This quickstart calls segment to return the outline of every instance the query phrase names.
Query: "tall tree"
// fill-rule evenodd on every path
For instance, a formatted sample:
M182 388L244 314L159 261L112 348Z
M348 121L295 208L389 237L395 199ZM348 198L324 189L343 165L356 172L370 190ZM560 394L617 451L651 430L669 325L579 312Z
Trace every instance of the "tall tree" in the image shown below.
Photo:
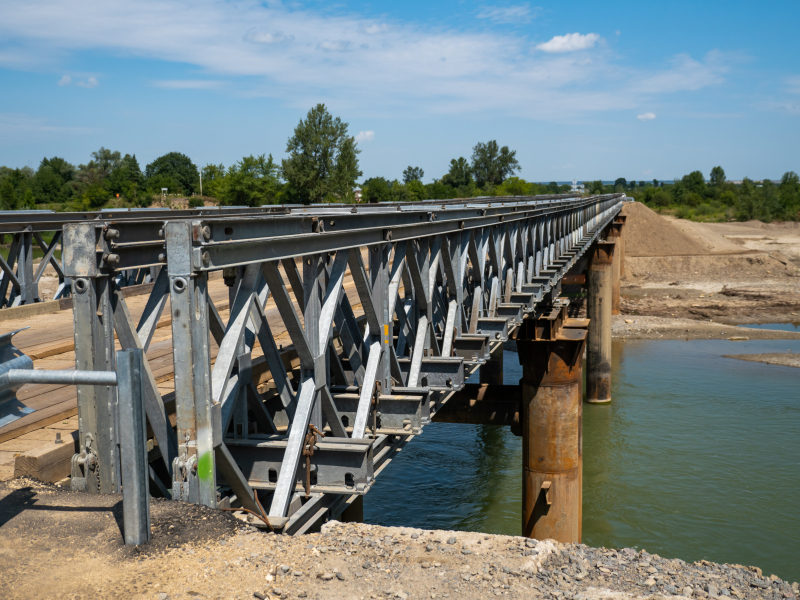
M521 168L516 158L516 151L510 151L508 146L499 147L495 139L486 143L479 143L474 146L472 158L472 174L479 186L483 187L487 184L498 185L507 177L513 174Z
M284 177L305 203L317 203L332 195L344 198L351 196L356 180L362 173L358 168L357 156L360 152L354 138L348 135L348 124L341 121L339 117L333 118L327 110L324 104L319 104L309 111L305 120L301 120L287 143L288 158L282 160L282 171Z
M619 178L615 180L614 185L615 189L618 187L626 188L627 186L627 180L624 178Z
M709 181L712 186L718 186L722 184L726 181L726 176L724 170L721 166L716 166L712 168L710 174Z
M442 178L442 182L453 187L458 188L467 186L473 183L472 170L467 160L463 156L456 159L451 159L450 168L447 174Z
M408 166L403 172L403 180L406 185L411 181L421 181L424 175L423 169L419 167Z
M155 189L159 187L172 187L161 184L171 180L179 185L180 190L170 189L170 193L174 191L181 193L188 194L196 192L199 187L199 171L188 156L178 152L171 152L158 158L146 166L145 175L148 180L148 187Z

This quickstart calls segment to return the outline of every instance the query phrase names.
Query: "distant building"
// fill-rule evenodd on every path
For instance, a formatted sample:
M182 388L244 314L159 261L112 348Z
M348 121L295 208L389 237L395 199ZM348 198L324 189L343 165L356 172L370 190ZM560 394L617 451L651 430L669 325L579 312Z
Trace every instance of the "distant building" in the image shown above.
M354 195L356 202L361 202L362 196L362 191L361 189L357 187L354 191Z

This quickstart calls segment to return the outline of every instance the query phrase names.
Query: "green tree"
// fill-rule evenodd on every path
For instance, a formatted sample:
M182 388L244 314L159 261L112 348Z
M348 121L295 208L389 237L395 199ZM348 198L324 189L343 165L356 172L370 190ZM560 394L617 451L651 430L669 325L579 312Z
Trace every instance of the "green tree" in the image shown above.
M202 168L203 194L213 198L222 199L225 193L226 179L227 172L223 164L216 165L209 164Z
M190 194L198 191L199 183L199 171L188 156L178 152L171 152L158 158L146 166L145 175L147 179L147 185L151 190L158 191L160 187L169 187L163 184L165 176L178 183L177 189L170 186L170 193L177 193Z
M440 180L445 184L455 188L459 188L467 186L473 183L472 170L467 160L463 156L456 159L451 159L449 172Z
M595 195L599 194L603 194L605 190L605 186L601 180L595 180L590 183L588 187L590 193Z
M693 192L701 196L706 194L707 189L704 177L701 171L694 171L689 174L684 176L681 181L683 185L688 192Z
M411 180L405 186L409 194L411 201L417 201L422 200L426 198L426 189L420 180Z
M403 172L403 178L405 185L413 181L421 181L424 175L424 171L420 167L416 167L408 166Z
M377 177L366 180L362 186L362 197L364 201L371 203L388 202L392 200L392 193L388 181L382 177Z
M726 182L726 176L724 170L721 166L716 166L712 168L710 174L709 181L712 186L719 186Z
M324 104L319 104L309 111L305 120L301 120L287 143L288 158L282 160L283 175L293 189L297 191L304 203L320 203L328 196L351 198L356 179L363 174L358 168L357 156L360 152L354 138L348 135L348 124L341 121L339 117L333 118L327 110Z
M437 180L432 183L425 186L427 192L426 195L428 199L448 199L453 197L453 187L444 183L440 180Z
M513 175L520 167L519 163L516 158L516 151L510 151L508 146L499 147L495 139L485 143L479 143L474 146L472 157L472 174L479 186L484 187L488 184L496 186L502 183L506 177Z
M627 188L627 180L624 178L617 178L614 183L614 187L615 189L619 187L624 188L622 189Z
M117 165L111 172L107 179L108 183L108 187L112 194L119 194L133 202L138 202L139 193L144 186L145 179L135 155L127 154L118 161Z
M32 181L32 186L36 203L52 202L63 203L69 200L72 195L73 189L70 184L75 176L75 167L62 158L57 157L43 159Z
M510 177L495 189L495 195L500 196L522 196L530 194L530 185L524 179L517 177Z
M278 177L278 166L274 163L271 153L267 159L263 154L257 157L251 155L244 158L229 168L227 182L223 198L224 203L228 205L244 205L250 207L275 203L280 184Z

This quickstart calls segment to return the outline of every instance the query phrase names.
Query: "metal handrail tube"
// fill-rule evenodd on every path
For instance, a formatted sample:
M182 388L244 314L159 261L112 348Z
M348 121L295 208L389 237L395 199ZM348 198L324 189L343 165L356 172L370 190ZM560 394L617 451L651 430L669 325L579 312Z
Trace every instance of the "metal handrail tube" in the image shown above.
M0 389L6 385L27 384L102 385L117 386L117 373L113 371L65 370L46 370L12 369L0 377Z

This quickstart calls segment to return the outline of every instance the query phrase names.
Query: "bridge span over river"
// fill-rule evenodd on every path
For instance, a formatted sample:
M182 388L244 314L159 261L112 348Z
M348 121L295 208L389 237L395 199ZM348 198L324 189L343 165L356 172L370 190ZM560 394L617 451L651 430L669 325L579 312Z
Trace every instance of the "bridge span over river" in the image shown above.
M432 421L506 425L523 438L523 535L576 543L581 540L582 402L610 402L611 316L619 308L619 276L624 257L623 195L500 197L395 204L286 206L240 209L16 216L3 223L3 232L13 235L21 262L3 262L3 313L35 307L42 267L33 272L32 241L44 247L42 264L56 264L60 280L59 295L71 298L73 320L64 324L75 369L37 369L3 326L0 342L0 442L34 430L54 414L32 401L34 386L50 386L72 402L78 415L75 451L69 462L70 486L86 493L123 492L126 542L139 544L150 538L148 495L249 512L254 525L293 535L313 530L329 519L360 520L362 499L395 455ZM503 345L515 343L524 375L519 385L503 386ZM562 284L582 285L586 293L587 318L569 317L570 299L562 295ZM56 232L48 246L41 236L44 231ZM55 244L61 244L62 261L55 260ZM131 285L147 295L128 294ZM480 383L466 383L478 371Z

